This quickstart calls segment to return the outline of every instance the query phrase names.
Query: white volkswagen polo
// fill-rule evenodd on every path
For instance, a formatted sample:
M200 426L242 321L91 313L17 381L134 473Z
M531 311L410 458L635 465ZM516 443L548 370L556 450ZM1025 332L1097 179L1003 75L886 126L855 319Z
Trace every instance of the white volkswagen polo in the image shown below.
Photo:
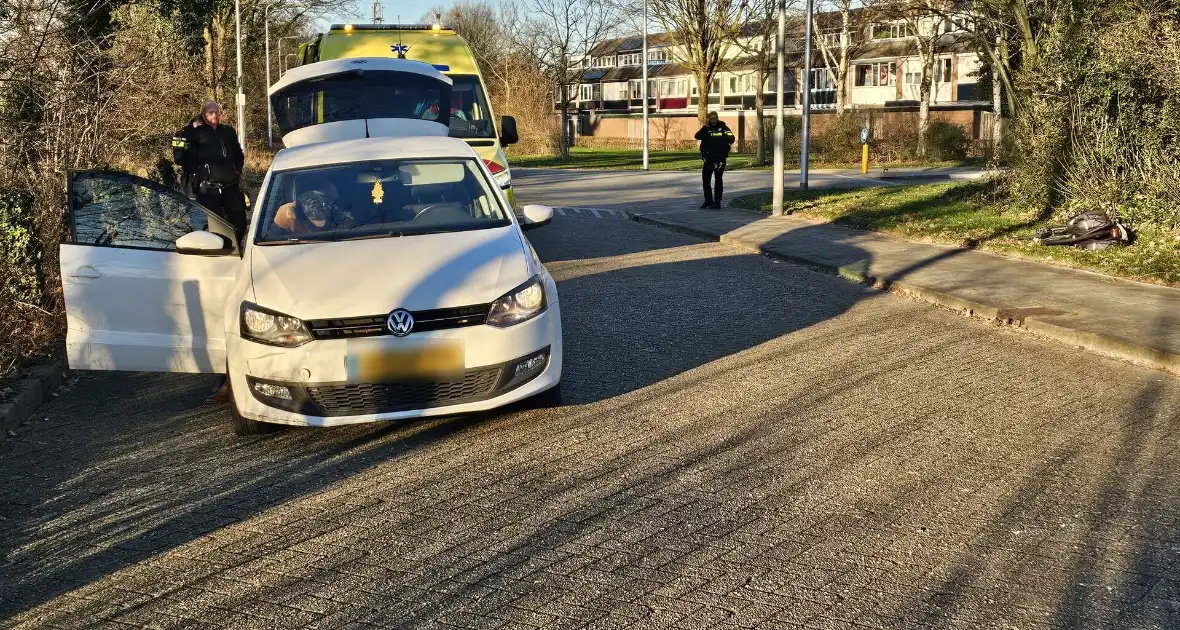
M546 405L560 402L562 331L556 286L521 231L549 223L554 212L545 206L526 206L518 219L487 167L464 141L449 138L442 132L430 137L374 137L313 142L279 152L265 178L247 238L236 244L231 227L176 191L126 174L78 171L70 176L71 238L60 249L68 325L67 348L71 368L80 369L228 373L232 393L231 418L238 434L259 433L273 424L325 426L487 410L532 397Z

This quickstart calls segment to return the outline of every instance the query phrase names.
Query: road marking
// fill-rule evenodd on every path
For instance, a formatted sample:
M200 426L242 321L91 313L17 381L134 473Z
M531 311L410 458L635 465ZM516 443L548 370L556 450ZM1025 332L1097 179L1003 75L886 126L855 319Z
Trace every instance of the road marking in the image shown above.
M563 206L561 207L555 207L554 210L563 216L569 216L571 215L583 218L590 218L612 220L629 220L630 216L628 212L623 210L602 208L582 207Z

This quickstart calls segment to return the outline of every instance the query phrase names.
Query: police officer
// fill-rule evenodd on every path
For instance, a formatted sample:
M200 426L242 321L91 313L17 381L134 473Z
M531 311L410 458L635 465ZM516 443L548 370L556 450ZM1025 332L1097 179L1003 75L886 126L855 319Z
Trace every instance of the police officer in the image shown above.
M240 188L240 179L244 163L244 155L233 128L220 123L221 107L214 101L207 101L200 114L173 137L173 159L180 166L182 180L199 203L228 221L233 226L239 243L246 232L246 200Z
M236 239L240 243L246 231L246 200L240 188L240 178L244 163L244 155L233 127L220 124L221 107L214 101L207 101L201 113L173 137L173 159L181 167L181 176L184 186L200 204L228 221L234 228ZM206 400L210 402L226 402L229 396L228 381L223 378L218 387Z
M717 112L709 112L706 124L694 136L700 143L700 150L703 160L702 174L704 201L700 208L720 209L723 191L723 176L730 147L735 141L735 136L728 126L720 120ZM715 179L715 187L711 187L711 179Z

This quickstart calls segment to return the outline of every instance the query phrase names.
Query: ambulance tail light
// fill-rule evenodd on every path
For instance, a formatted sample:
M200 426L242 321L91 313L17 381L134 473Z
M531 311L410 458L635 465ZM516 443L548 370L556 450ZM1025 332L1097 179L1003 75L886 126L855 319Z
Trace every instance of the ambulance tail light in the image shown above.
M507 189L511 184L511 174L507 167L500 164L494 160L484 159L483 161L488 168L497 184L503 189Z

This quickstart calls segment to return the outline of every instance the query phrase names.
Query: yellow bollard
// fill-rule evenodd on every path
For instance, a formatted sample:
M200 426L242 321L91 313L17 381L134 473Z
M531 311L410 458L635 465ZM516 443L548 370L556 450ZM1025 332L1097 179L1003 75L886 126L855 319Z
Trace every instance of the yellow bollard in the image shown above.
M869 162L869 147L867 143L862 144L862 161L861 168L862 174L867 174Z

